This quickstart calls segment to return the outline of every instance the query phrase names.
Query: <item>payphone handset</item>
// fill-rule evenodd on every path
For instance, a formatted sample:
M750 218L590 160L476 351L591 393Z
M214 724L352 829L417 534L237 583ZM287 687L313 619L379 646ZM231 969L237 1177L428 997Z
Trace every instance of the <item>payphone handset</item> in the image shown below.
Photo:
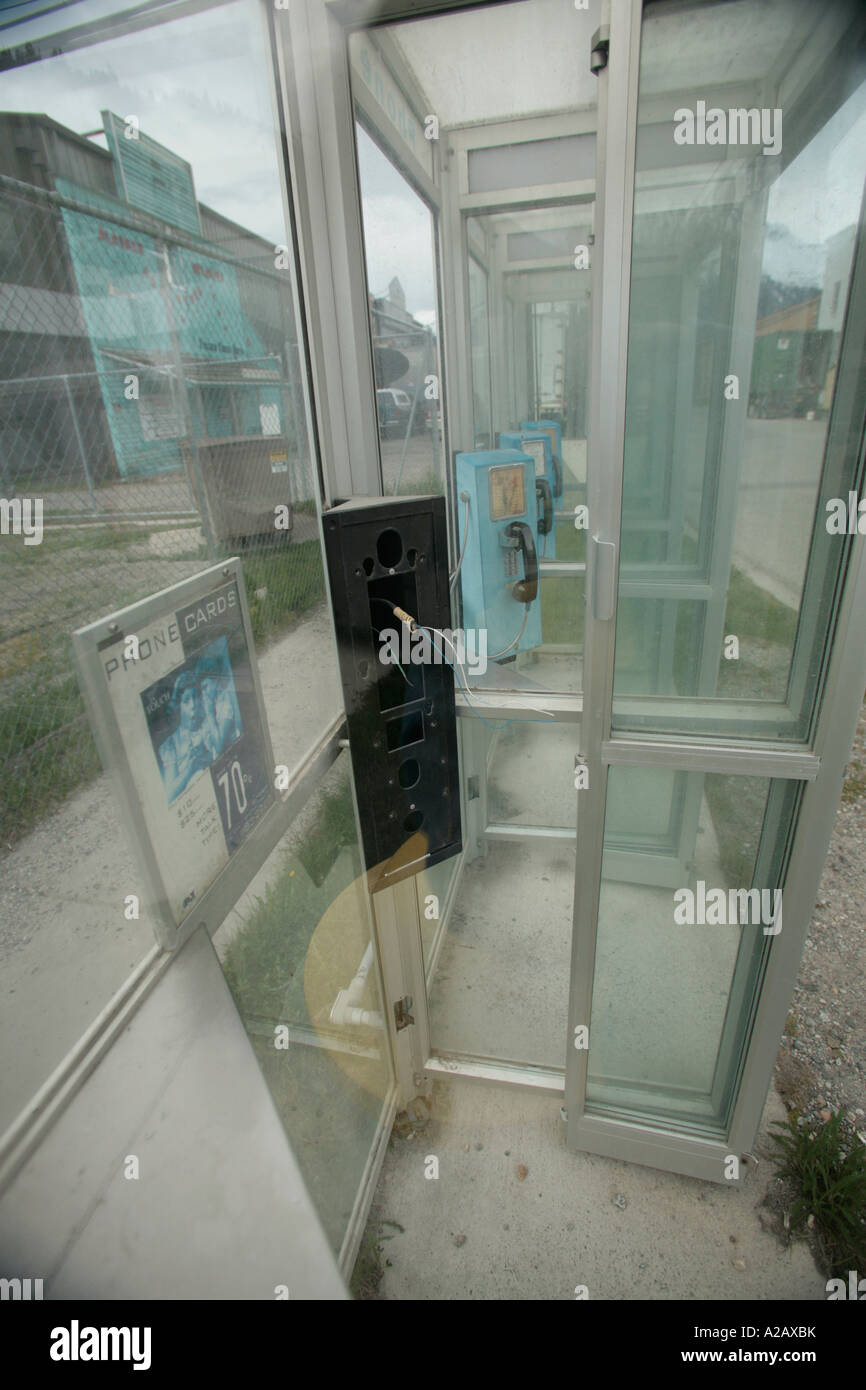
M546 434L550 440L553 460L554 485L553 490L555 499L561 497L563 493L563 473L562 430L559 422L550 420L538 420L536 421L521 421L520 426L521 431L542 432Z
M535 466L535 488L538 507L537 533L540 539L539 546L542 558L555 560L554 495L556 480L550 436L547 432L522 430L499 433L499 448L509 448L528 454L533 458Z
M464 629L486 630L486 645L489 661L508 662L520 652L541 645L538 552L536 542L538 520L535 459L524 451L503 448L456 454L457 491L464 504L460 509L461 581Z

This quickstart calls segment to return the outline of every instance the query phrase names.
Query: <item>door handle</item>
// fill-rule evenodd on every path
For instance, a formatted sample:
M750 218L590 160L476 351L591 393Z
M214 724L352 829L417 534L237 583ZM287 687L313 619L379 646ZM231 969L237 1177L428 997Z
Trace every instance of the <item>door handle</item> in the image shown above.
M601 540L596 536L592 536L590 540L592 555L591 583L592 587L592 615L596 620L607 621L614 617L617 568L617 546L615 542Z

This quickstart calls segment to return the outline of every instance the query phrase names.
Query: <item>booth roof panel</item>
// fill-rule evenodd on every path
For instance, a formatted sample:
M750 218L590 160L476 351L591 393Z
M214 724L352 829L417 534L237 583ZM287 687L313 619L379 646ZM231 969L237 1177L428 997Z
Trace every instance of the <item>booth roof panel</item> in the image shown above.
M562 111L597 103L597 80L589 70L590 40L599 23L600 0L589 0L589 10L577 11L572 0L517 0L511 3L395 24L390 30L441 124L448 127Z
M699 5L678 15L675 32L665 12L668 6L660 6L658 15L649 6L642 29L640 90L643 97L674 91L681 92L684 74L688 73L688 83L698 97L702 91L728 82L741 85L766 76L775 71L797 34L805 38L815 25L814 0L765 0L759 5L752 0L731 0L723 4Z

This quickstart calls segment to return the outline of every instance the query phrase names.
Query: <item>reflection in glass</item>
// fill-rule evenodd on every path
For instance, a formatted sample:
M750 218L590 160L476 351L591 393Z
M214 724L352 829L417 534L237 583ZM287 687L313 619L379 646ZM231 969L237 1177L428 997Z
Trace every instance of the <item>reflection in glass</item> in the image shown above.
M384 494L443 493L441 395L436 394L439 376L434 251L432 213L410 184L359 123L356 130L366 261Z
M0 288L5 309L0 344L0 491L6 499L41 497L47 526L39 547L3 547L0 716L2 844L15 846L4 867L5 882L22 887L1 1043L20 1063L4 1080L0 1128L5 1128L152 946L151 924L117 910L129 893L144 897L107 780L103 779L72 666L71 631L186 578L227 555L240 553L276 759L294 767L340 706L315 515L316 489L306 428L290 272L275 265L274 248L287 242L263 34L254 2L242 0L126 34L4 70L0 130ZM232 737L233 719L219 673L210 683L202 672L199 716L164 731L160 755L173 794L205 759L189 757L195 742L212 751ZM91 6L55 7L53 30L92 17ZM44 915L38 905L53 895L62 880L70 913ZM45 814L52 809L53 878L46 878ZM88 799L87 834L73 792ZM15 25L4 32L3 44L17 48ZM275 506L283 508L285 528L274 526Z
M559 457L551 471L552 540L544 532L544 497L538 501L539 523L536 546L540 562L541 643L525 643L515 662L491 664L481 686L575 692L581 689L584 606L585 529L575 529L575 507L585 502L590 336L590 271L575 265L575 248L588 245L591 224L591 204L577 201L549 207L538 206L473 216L466 219L475 436L474 447L520 447L516 432L532 421L542 421L558 457L561 438L561 489ZM562 569L572 563L581 569ZM532 442L523 449L532 454Z
M336 1253L340 1249L389 1085L388 1053L370 941L363 875L356 835L347 757L343 753L213 940L228 983L324 1227ZM285 1028L286 1047L275 1045L279 1028Z
M856 45L823 38L816 8L796 0L781 11L750 11L751 99L724 100L725 56L742 38L740 5L697 8L686 28L676 16L647 13L642 48L629 336L620 587L615 696L717 697L740 703L742 721L758 717L744 702L779 705L770 735L803 737L821 663L812 650L829 620L828 596L845 546L827 545L825 501L854 485L856 459L843 457L846 418L834 416L837 374L866 172L866 67ZM726 143L681 138L685 112L699 113L706 87L695 87L696 73L713 86L712 108L764 106L773 91L790 90L777 139L764 143L729 136ZM690 732L699 713L648 710L618 698L613 715L616 727ZM855 22L858 6L840 5L841 27ZM784 21L785 48L775 27ZM719 719L708 709L708 730Z
M474 256L470 254L468 261L469 307L473 397L474 449L487 449L496 446L491 434L491 399L488 288L487 274Z
M761 966L782 922L782 893L779 887L784 837L796 801L797 786L756 778L618 766L610 768L589 1049L588 1108L719 1132L725 1127Z

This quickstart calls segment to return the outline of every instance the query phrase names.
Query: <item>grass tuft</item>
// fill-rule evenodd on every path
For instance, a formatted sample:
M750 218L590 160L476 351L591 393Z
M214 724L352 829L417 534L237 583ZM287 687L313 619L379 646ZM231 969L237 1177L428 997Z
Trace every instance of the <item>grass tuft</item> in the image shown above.
M791 1235L804 1235L813 1228L818 1238L827 1273L837 1278L849 1270L866 1268L866 1147L840 1111L816 1129L798 1124L795 1116L771 1126L770 1140L777 1147L780 1175L793 1181L798 1193L791 1211Z

